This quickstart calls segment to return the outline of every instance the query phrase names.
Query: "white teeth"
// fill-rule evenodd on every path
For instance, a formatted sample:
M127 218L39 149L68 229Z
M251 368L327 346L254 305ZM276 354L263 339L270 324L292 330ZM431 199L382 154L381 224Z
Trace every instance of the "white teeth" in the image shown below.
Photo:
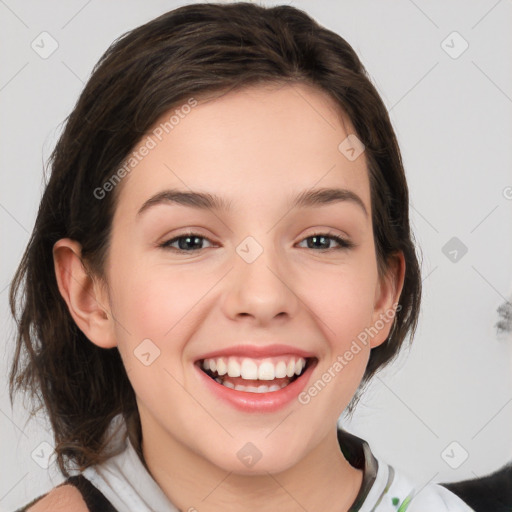
M258 379L261 380L273 380L275 377L275 372L274 365L270 362L265 362L261 363L258 369Z
M256 363L251 359L245 358L242 362L240 370L241 376L243 379L250 380L254 380L258 379L258 367Z
M286 371L287 367L286 363L282 361L279 361L275 367L275 378L283 378L287 376L287 375Z
M275 384L270 386L263 385L259 386L253 386L235 385L229 381L222 381L219 379L215 379L216 381L229 388L238 391L250 392L255 393L260 393L273 392L278 391L287 385L285 382L280 385Z
M299 376L306 366L306 359L286 356L279 360L275 360L278 358L266 359L262 361L249 358L229 357L210 358L202 361L202 369L218 373L218 376L240 377L246 380L257 380L270 381L287 377L290 378L295 375Z
M227 372L227 366L224 360L225 359L219 358L217 361L217 368L216 370L219 376L220 375L221 376L226 374Z
M288 377L292 377L294 375L295 371L295 363L293 359L291 360L290 360L287 366L287 371L286 373Z
M233 358L229 358L228 360L227 371L229 377L240 377L240 366L238 362Z

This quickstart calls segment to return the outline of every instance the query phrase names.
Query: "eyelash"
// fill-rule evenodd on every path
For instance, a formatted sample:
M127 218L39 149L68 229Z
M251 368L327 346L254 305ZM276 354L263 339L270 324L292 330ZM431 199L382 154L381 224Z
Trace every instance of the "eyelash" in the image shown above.
M324 249L320 249L316 252L326 252L334 250L345 250L353 248L355 244L348 240L332 233L323 233L317 232L301 240L302 241L317 237L320 237L333 240L340 245L339 247ZM170 246L173 243L183 238L195 237L206 240L212 243L210 239L193 232L187 232L159 244L159 247L168 250L181 253L190 253L199 251L203 249L191 250L178 249Z

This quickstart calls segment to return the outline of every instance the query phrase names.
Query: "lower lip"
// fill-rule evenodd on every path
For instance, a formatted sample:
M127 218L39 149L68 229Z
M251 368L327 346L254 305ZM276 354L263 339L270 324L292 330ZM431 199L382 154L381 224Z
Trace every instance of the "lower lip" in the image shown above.
M257 393L238 391L227 387L217 382L200 369L198 365L194 365L201 376L206 385L217 397L238 409L247 412L273 412L285 407L298 397L305 387L316 364L316 360L313 364L310 364L303 374L288 385L278 391L262 393Z

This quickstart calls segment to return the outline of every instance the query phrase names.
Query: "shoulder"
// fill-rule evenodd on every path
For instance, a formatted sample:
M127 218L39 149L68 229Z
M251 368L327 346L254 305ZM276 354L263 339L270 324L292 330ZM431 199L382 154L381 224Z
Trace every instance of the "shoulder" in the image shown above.
M399 473L395 473L393 482L388 491L388 495L393 498L393 503L400 503L399 511L416 512L423 512L426 510L434 510L437 512L474 512L472 508L451 491L440 485L435 483L431 483L424 486L413 484L411 479L407 476Z
M398 510L401 512L423 512L427 511L444 512L474 512L474 510L456 495L441 485L434 483L423 485L412 479L409 474L397 471L391 466L382 463L383 468L387 468L387 471L382 471L383 478L378 486L381 494L378 497L375 510L377 512L392 510Z
M72 509L75 512L90 512L79 490L75 486L68 484L57 486L46 494L38 498L16 512L67 512Z
M428 507L433 510L450 512L474 512L470 506L455 494L449 490L438 484L429 484L412 498L410 507L406 510L412 512L421 511Z
M476 510L492 510L496 512L512 510L512 487L509 482L512 482L512 466L508 465L491 474L483 477L461 481L441 484L442 485L471 505Z

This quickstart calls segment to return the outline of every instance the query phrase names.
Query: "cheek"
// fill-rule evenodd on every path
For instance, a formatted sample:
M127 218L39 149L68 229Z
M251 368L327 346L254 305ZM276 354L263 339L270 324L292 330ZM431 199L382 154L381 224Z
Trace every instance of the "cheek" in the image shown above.
M112 297L113 313L116 319L114 327L119 351L129 379L136 394L149 407L153 407L157 410L161 395L155 395L154 389L173 391L167 398L175 405L179 403L180 389L176 382L183 382L182 356L189 334L185 331L190 310L198 300L195 293L186 294L187 289L195 290L189 280L181 277L179 272L174 272L173 276L165 275L164 269L156 269L136 262L134 257L133 261L126 260L115 268L112 278L114 293Z
M159 355L150 368L166 368L177 377L182 376L187 343L197 329L198 317L204 305L208 291L213 288L218 278L210 273L206 276L197 270L166 267L162 265L141 265L134 261L125 261L115 269L113 279L115 294L113 300L113 312L117 321L114 326L119 349L126 368L137 370L137 376L142 368L136 354L147 353L145 347ZM163 374L159 378L169 378ZM130 378L135 378L135 374L131 374Z
M302 278L299 285L305 298L304 302L309 306L322 321L319 325L323 325L327 339L331 339L336 344L342 345L346 343L348 338L356 337L371 321L374 304L377 274L373 270L370 262L370 266L360 265L353 265L320 269Z
M320 320L316 323L322 330L327 342L325 356L318 370L317 377L321 382L314 381L311 389L306 391L305 400L309 400L311 396L316 396L320 389L327 389L323 400L317 400L315 407L318 414L340 414L355 392L364 374L370 354L370 345L363 340L365 329L371 325L375 296L375 289L378 277L375 260L369 255L360 254L358 260L349 265L319 269L300 282L300 286L308 300L308 306Z
M152 267L127 262L116 269L116 274L113 280L115 284L115 297L114 304L119 320L123 321L129 331L139 338L153 337L159 340L172 336L173 330L179 330L187 315L205 292L207 281L196 272L184 272L177 269L171 271L161 266Z

